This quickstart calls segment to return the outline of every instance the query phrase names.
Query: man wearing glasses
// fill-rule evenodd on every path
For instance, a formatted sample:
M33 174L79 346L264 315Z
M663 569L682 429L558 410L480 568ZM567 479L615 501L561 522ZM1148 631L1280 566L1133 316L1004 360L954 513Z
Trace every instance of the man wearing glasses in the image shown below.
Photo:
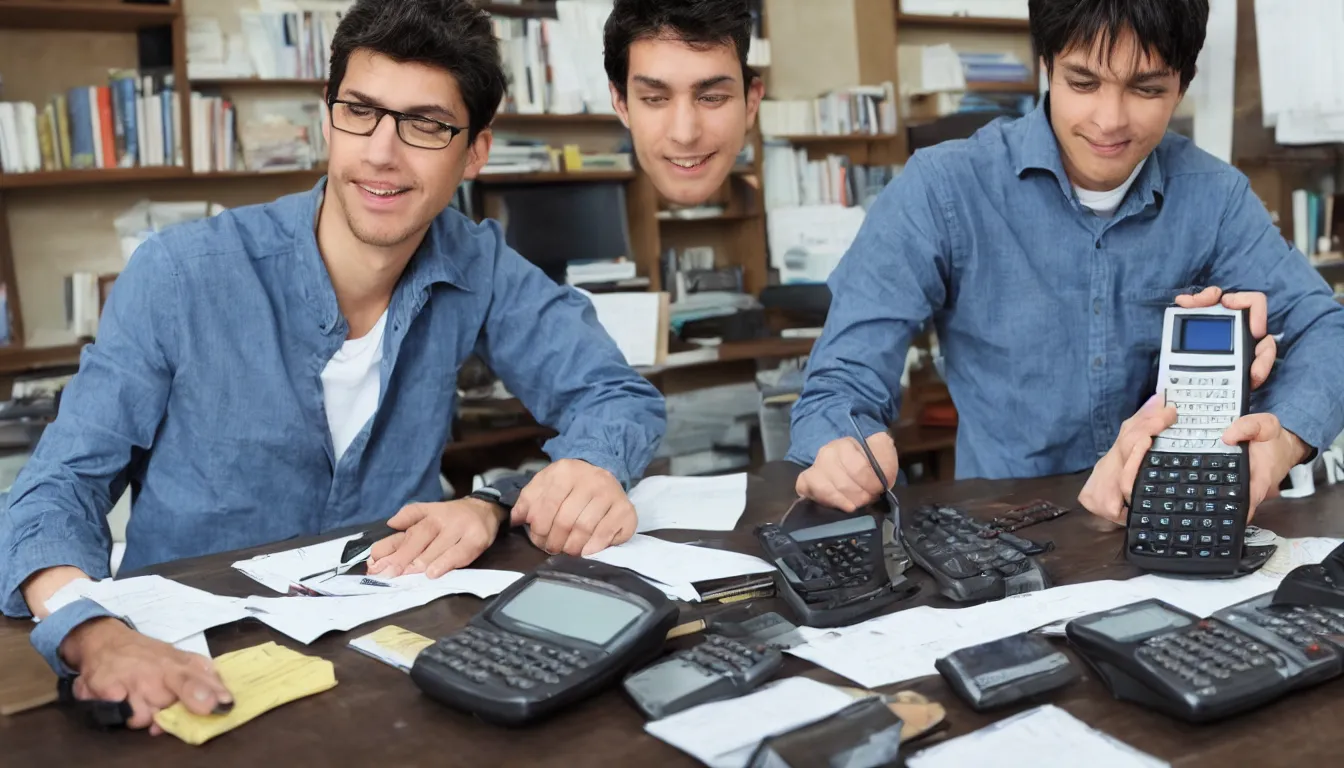
M333 39L325 134L331 151L328 174L313 190L164 231L141 247L121 274L81 368L63 395L61 411L16 483L0 519L0 607L6 615L39 617L32 641L61 675L73 676L78 697L130 701L133 727L149 727L154 713L180 699L197 714L228 708L232 698L206 660L145 637L86 599L48 613L46 600L74 579L107 577L110 544L105 514L129 483L135 494L123 570L381 520L401 531L376 546L368 570L386 577L423 572L432 578L475 561L510 518L510 511L486 498L442 502L438 463L450 431L459 365L477 352L538 419L560 433L544 447L555 462L534 477L512 507L512 524L528 524L533 541L548 551L587 554L632 536L637 522L622 487L642 474L664 432L665 416L661 395L626 364L584 298L555 284L506 245L496 222L474 223L448 207L458 184L484 166L491 144L490 125L506 85L490 20L467 0L360 0L346 13Z

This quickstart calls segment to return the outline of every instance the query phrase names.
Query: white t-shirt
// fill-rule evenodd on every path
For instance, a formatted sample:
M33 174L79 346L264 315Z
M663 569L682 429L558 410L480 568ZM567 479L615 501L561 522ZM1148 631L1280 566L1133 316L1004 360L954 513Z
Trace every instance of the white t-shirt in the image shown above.
M324 403L336 457L338 462L354 439L375 414L380 394L380 365L382 360L383 342L387 313L386 309L371 331L358 339L347 339L326 365L321 375L324 393Z
M1106 218L1112 217L1120 205L1129 189L1146 163L1146 158L1141 161L1123 184L1117 188L1109 191L1091 191L1073 185L1080 202L1099 216Z

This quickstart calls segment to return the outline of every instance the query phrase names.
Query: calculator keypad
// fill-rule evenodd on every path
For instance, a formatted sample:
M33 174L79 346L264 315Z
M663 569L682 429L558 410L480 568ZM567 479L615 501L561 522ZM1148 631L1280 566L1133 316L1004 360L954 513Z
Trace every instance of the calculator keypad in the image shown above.
M1238 521L1244 518L1247 486L1244 457L1240 455L1166 454L1151 450L1145 458L1139 477L1138 488L1131 505L1129 547L1134 554L1196 560L1224 560L1240 558L1237 543Z
M429 659L478 684L496 684L526 690L541 684L556 684L569 675L588 666L588 660L574 651L511 633L495 631L469 626L454 634L442 638L424 651Z
M1136 651L1138 658L1149 665L1177 676L1199 696L1212 696L1219 686L1235 685L1248 678L1253 679L1262 677L1264 671L1285 666L1286 662L1280 654L1244 635L1213 622L1204 620L1184 631L1156 636L1144 641Z
M720 635L708 635L704 641L691 649L679 652L676 656L710 673L729 675L745 673L753 666L765 658L769 649L764 645L747 645Z
M846 538L845 537L801 543L805 553L823 566L836 583L843 587L855 586L868 580L875 569L876 563L872 555L873 548L881 545L874 542L874 533L870 531Z
M1233 376L1225 373L1185 376L1174 375L1167 379L1165 391L1166 403L1176 409L1178 416L1177 422L1162 432L1154 441L1154 450L1207 450L1219 447L1222 434L1240 414L1238 385Z
M953 509L937 507L928 507L915 511L912 544L925 557L951 578L967 578L982 574L1010 577L1031 569L1032 563L1015 543L1023 541Z
M1344 637L1344 612L1330 608L1289 605L1266 605L1251 609L1242 609L1237 612L1248 621L1275 633L1300 649L1310 658L1320 654L1318 637Z

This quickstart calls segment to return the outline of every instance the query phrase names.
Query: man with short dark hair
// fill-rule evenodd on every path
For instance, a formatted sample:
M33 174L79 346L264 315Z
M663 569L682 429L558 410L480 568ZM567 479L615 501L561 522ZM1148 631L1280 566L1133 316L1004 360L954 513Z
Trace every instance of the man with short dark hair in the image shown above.
M108 576L110 543L105 515L128 483L135 493L123 570L382 520L400 532L376 545L368 570L388 576L422 572L433 578L474 561L510 520L510 511L486 497L444 502L438 467L454 413L458 368L475 351L539 420L560 433L544 447L554 461L523 487L511 514L546 551L585 555L633 536L637 519L623 488L642 474L664 432L662 395L627 365L584 297L553 282L506 245L497 222L472 222L448 206L463 176L474 176L488 159L492 120L506 84L490 19L467 0L358 0L334 32L328 102L329 174L310 191L165 231L138 249L111 294L98 334L62 399L61 411L15 484L0 522L0 611L41 618L32 640L58 673L75 676L78 697L130 701L133 727L149 727L155 712L179 700L200 715L232 701L207 660L139 634L95 604L80 599L48 615L46 600L74 580Z
M1099 516L1121 523L1140 461L1156 435L1176 420L1175 410L1151 399L1166 305L1249 307L1253 334L1261 339L1251 374L1256 386L1267 378L1276 355L1271 333L1282 334L1283 357L1272 380L1254 392L1252 413L1234 422L1222 435L1226 443L1250 442L1250 514L1289 472L1344 429L1344 311L1321 276L1283 238L1242 174L1166 129L1194 74L1209 12L1208 0L1030 0L1032 42L1050 78L1049 95L1030 116L993 122L970 138L918 151L871 209L860 233L829 281L834 298L826 325L813 353L803 394L793 409L791 460L810 466L798 478L798 492L820 502L851 510L875 498L882 490L857 441L865 438L889 478L895 478L899 456L885 428L899 413L900 380L908 346L926 322L936 325L948 387L958 410L957 476L1012 479L1093 469L1079 501ZM854 435L851 412L863 435Z
M728 177L754 123L764 91L763 83L747 65L752 23L746 0L616 0L604 30L604 59L614 106L630 132L639 164L662 196L677 205L698 205L710 199Z

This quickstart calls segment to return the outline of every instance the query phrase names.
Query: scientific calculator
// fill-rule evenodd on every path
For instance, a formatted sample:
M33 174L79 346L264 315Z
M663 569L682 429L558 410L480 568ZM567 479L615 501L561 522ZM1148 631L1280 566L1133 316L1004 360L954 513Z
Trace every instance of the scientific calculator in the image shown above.
M772 676L784 662L781 652L764 644L747 644L721 635L711 634L694 647L671 655L627 677L624 682L624 689L641 712L649 719L658 719L701 704L736 697L752 691Z

